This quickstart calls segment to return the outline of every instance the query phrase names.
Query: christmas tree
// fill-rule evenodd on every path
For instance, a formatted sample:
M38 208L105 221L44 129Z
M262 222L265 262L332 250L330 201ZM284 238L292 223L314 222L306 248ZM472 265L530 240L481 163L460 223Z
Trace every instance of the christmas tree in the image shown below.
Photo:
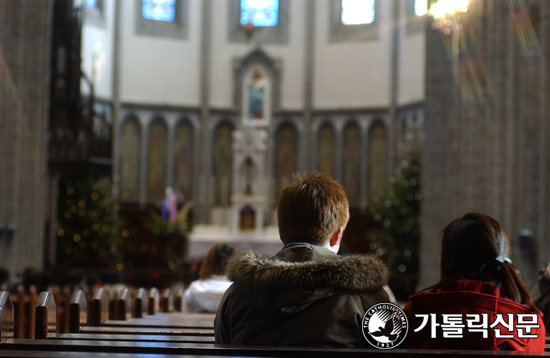
M118 214L120 206L116 199L118 190L109 179L102 177L97 180L80 178L76 175L63 175L59 172L56 177L59 181L58 208L58 219L55 225L57 236L57 263L76 265L86 263L112 266L120 270L124 268L123 259L120 248L123 235L128 236L126 230L122 229L123 221Z
M369 242L369 246L388 266L391 272L399 273L408 272L416 273L418 269L418 256L421 218L420 213L421 194L420 185L420 160L418 151L414 151L399 162L390 178L391 190L372 197L368 210L378 224L367 231L365 237Z

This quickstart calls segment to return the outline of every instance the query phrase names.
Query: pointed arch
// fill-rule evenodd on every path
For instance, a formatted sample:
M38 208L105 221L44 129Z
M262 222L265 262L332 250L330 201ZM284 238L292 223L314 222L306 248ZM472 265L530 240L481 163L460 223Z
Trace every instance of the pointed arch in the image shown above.
M195 144L194 139L195 135L195 131L193 126L188 118L181 118L177 124L175 129L173 142L174 144L172 159L174 164L173 179L173 188L180 198L186 201L192 200L193 196L194 157L195 153L194 148Z
M335 169L336 159L336 136L334 127L326 120L319 128L317 136L318 137L317 146L317 160L316 167L318 171L325 173L334 178L336 173Z
M278 127L275 133L275 141L273 169L275 180L275 200L277 200L280 192L289 182L293 173L295 173L298 167L298 132L294 125L289 122L285 122Z
M387 188L388 158L388 141L386 125L380 120L375 120L371 126L368 133L368 170L367 193L369 199L378 194Z
M348 197L350 207L358 207L360 203L361 153L361 132L358 123L354 120L350 120L346 125L342 134L342 142L343 146L342 151L342 167L341 180Z
M147 195L149 199L158 199L164 197L167 179L167 168L168 148L167 127L163 117L155 117L151 122L148 129L147 156Z
M232 133L234 129L234 125L229 121L223 120L218 123L215 129L213 138L212 165L213 191L214 198L212 199L215 206L225 206L229 205L229 199L232 195L233 169L233 148L232 150L233 138Z
M119 139L120 147L118 160L120 171L120 181L121 195L123 199L137 199L139 196L140 159L141 137L141 127L138 120L135 116L131 115L122 120Z

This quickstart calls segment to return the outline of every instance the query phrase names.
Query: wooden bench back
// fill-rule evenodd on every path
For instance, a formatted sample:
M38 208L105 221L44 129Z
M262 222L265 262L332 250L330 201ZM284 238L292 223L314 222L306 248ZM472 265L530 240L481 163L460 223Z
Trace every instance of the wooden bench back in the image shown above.
M56 322L57 310L54 298L52 293L48 291L43 291L45 292L40 293L36 306L36 310L35 339L46 339L49 335L57 333L56 332L57 327Z
M156 315L159 310L160 302L159 304L160 298L159 292L157 288L151 288L149 291L148 295L147 314L150 315Z
M28 297L25 290L24 286L20 283L16 288L16 297L14 306L15 314L15 338L25 338L25 329L26 319L25 315L26 309L26 304L28 300Z
M90 310L91 310L89 326L97 327L101 325L101 323L109 319L109 306L110 302L106 289L105 291L103 287L96 289L92 298Z
M136 293L133 304L133 310L132 317L137 318L142 318L146 316L147 314L147 291L143 288L139 288Z
M177 291L175 301L175 305L174 310L178 312L182 312L183 310L183 298L185 291L186 290L182 287L179 287Z
M87 300L85 294L83 290L78 289L73 292L70 302L69 307L69 333L76 333L80 332L81 327L87 325Z
M7 339L14 338L14 324L15 320L14 313L14 306L7 291L0 291L0 343L3 343Z
M162 303L161 308L162 312L167 313L172 312L174 309L174 299L172 291L170 288L167 288L163 290L162 297Z
M131 318L132 314L132 300L131 295L128 289L124 287L119 293L117 298L116 317L117 320L127 320Z

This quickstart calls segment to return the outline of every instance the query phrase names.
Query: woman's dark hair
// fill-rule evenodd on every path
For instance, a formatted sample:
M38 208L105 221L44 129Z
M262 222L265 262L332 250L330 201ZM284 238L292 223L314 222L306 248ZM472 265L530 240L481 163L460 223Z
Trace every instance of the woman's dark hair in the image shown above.
M475 212L470 212L453 221L444 228L441 233L441 279L439 283L427 289L433 292L451 285L461 279L469 279L493 283L500 287L501 295L516 302L522 303L534 308L529 292L508 257L509 247L507 236L500 224L490 216Z
M235 249L231 246L226 244L217 244L212 247L209 251L199 271L199 276L201 280L207 279L214 275L224 275L226 270L226 264L228 260L233 253Z

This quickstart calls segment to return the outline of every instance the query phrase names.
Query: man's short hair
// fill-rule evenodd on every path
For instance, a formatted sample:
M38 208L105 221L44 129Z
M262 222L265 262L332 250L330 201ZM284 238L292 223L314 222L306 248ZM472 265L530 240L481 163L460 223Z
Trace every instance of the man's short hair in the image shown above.
M326 174L315 172L309 175L305 174L294 174L291 183L282 190L278 203L277 214L280 237L284 244L292 242L305 242L323 245L338 228L346 226L349 219L349 207L347 197L342 185Z

